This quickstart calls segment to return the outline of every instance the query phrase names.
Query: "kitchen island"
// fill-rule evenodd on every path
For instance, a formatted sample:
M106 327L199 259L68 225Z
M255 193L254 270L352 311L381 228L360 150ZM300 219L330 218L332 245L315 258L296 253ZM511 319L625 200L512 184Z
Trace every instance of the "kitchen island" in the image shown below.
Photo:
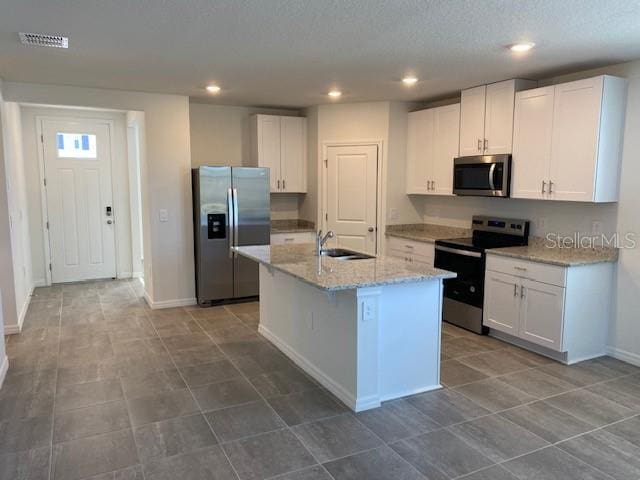
M456 277L453 273L427 266L411 265L391 257L347 260L316 255L312 244L234 247L237 253L260 263L260 319L259 332L317 381L339 398L355 412L377 407L384 401L439 388L442 290L442 279Z

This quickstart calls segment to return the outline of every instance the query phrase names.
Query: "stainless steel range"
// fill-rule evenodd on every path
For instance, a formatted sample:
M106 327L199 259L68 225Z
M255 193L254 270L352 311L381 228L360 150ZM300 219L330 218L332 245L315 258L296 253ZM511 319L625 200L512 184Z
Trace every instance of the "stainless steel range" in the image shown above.
M444 280L443 320L479 334L486 334L489 330L482 325L484 291L485 251L492 248L527 245L529 233L529 221L483 216L472 216L472 237L441 240L435 241L435 267L456 272L457 278Z

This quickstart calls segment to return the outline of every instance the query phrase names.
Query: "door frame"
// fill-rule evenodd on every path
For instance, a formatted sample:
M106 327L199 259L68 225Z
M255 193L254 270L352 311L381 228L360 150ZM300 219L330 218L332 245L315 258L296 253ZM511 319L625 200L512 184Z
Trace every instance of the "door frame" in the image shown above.
M328 183L326 166L328 161L328 148L333 147L364 146L376 146L378 154L377 162L376 215L376 256L384 254L384 233L381 227L386 216L386 182L382 182L386 175L386 164L383 151L384 142L381 140L368 140L352 140L348 141L340 140L322 142L322 153L318 163L318 178L320 179L318 193L318 200L317 225L321 225L323 230L327 231L327 224L326 213L328 213L328 202L327 193Z
M113 182L113 157L115 150L114 136L115 124L113 120L96 118L74 117L64 117L45 115L38 115L35 117L36 125L36 141L40 147L37 148L38 154L38 163L41 206L41 218L43 234L43 241L45 281L45 286L52 286L52 272L49 267L51 264L51 251L50 232L47 227L48 217L48 209L47 194L45 184L45 170L43 124L44 120L67 122L72 123L91 122L101 124L105 124L109 130L110 167L111 173L110 185L112 198L112 204L114 199ZM119 278L120 274L118 263L119 247L117 239L118 237L118 229L117 212L113 208L114 244L115 244L114 255L116 278Z

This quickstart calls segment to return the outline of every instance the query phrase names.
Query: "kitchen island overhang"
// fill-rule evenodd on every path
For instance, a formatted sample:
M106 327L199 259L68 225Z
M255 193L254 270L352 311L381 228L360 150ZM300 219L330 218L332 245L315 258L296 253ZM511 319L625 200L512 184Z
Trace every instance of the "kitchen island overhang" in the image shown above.
M260 263L260 332L304 371L356 412L378 407L384 401L439 388L442 288L442 280L455 277L454 273L427 266L408 265L401 260L388 257L348 261L315 256L313 244L235 247L235 252Z

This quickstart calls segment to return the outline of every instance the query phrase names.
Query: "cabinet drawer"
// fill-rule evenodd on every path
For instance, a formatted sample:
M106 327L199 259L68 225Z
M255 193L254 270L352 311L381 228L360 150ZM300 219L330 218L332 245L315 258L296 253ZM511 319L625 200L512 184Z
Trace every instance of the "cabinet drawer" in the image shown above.
M566 285L566 268L554 265L550 265L503 257L487 254L486 269L491 271L504 273L535 281L563 287Z
M270 236L272 246L273 245L291 244L302 243L313 243L314 239L314 234L311 232L296 232L294 233L275 233Z
M434 243L419 242L393 237L388 238L387 248L389 252L396 252L394 256L403 255L415 255L415 256L433 259L434 255Z

